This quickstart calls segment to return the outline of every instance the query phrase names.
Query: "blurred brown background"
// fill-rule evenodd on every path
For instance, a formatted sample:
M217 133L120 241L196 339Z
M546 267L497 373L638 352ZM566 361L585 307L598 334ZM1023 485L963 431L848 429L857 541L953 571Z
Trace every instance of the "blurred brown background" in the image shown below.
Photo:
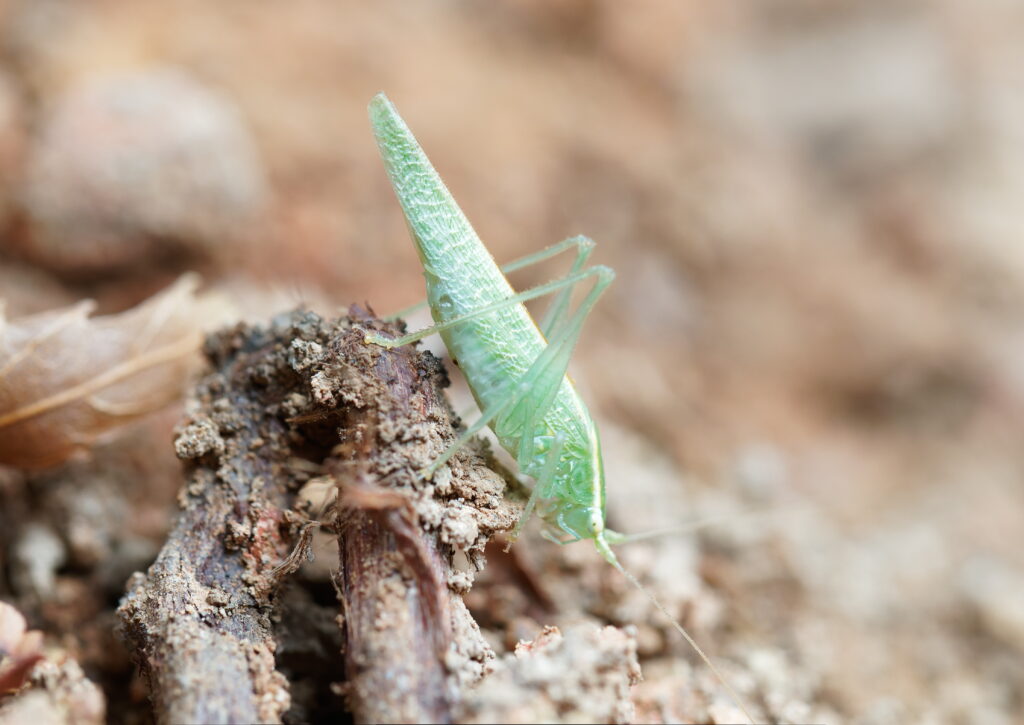
M381 89L395 102L497 259L508 260L580 232L599 242L595 258L619 274L588 325L572 368L607 433L612 524L645 529L643 516L614 510L638 505L646 465L666 466L685 494L666 518L765 508L781 511L774 524L737 523L718 545L729 553L731 592L714 600L812 683L792 697L812 704L803 716L858 722L1021 722L1024 636L1024 456L1024 5L1008 0L965 2L764 0L756 3L695 1L335 2L5 0L0 3L0 215L0 281L10 317L94 295L105 311L124 309L193 267L257 318L305 302L325 312L366 300L379 312L391 312L422 298L422 277L368 126L365 103ZM556 269L533 269L514 279L519 286L545 281ZM728 642L707 642L711 652L740 656Z

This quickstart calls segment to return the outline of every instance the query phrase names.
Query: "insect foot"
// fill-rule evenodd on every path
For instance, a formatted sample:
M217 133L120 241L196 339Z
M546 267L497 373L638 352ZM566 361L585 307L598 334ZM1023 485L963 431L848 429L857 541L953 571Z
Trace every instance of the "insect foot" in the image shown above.
M368 332L364 337L364 342L367 344L373 344L390 349L396 346L393 340L375 332Z

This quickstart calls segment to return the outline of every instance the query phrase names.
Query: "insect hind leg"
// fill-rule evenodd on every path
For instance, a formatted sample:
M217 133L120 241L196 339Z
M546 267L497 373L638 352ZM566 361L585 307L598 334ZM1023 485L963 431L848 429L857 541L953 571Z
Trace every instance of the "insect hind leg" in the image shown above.
M482 412L481 417L465 430L450 447L421 472L428 479L487 424L496 429L515 430L521 440L516 461L524 471L531 462L538 427L549 411L564 380L570 358L586 320L599 298L614 279L614 271L607 267L596 266L568 275L562 279L529 290L497 304L536 297L563 289L571 290L576 283L594 277L594 284L576 310L566 320L556 319L557 332L523 375L510 388L508 394ZM555 483L560 450L549 454L516 532L529 516L539 496L548 494ZM451 322L457 322L489 312L494 305L489 305L482 310L457 318ZM561 523L563 518L558 518L562 530L578 539L580 535ZM387 342L392 346L407 343L402 339ZM562 441L557 438L558 442L553 448L561 449Z
M569 274L575 274L583 270L586 263L596 244L592 239L583 235L576 235L538 252L526 256L505 265L500 269L506 275L514 271L538 264L571 248L576 247L576 256ZM540 327L543 335L548 338L554 330L555 323L565 315L570 301L572 287L568 287L559 292L546 312Z
M513 408L500 424L506 426L517 419L521 421L522 436L529 436L531 444L535 425L546 415L568 366L568 361L587 313L614 277L614 273L610 268L598 266L518 295L532 294L539 296L567 284L575 284L582 279L597 276L597 281L558 339L550 342L522 376L509 387L509 394L483 411L481 417L465 430L450 447L421 472L428 479L477 433L509 409ZM522 467L526 461L522 445L516 462ZM393 347L405 343L399 338L388 346ZM463 318L480 314L475 312Z
M614 273L609 267L595 266L577 274L582 278L592 276L596 278L593 286L571 316L564 320L557 317L554 321L556 332L527 375L536 367L537 371L530 385L529 392L508 415L509 421L521 420L535 424L543 419L553 402L566 374L569 362L586 320L597 301L614 278ZM516 462L522 466L529 462L531 438L536 433L531 426L523 430Z
M517 540L523 527L533 512L537 502L541 497L545 496L557 470L557 466L565 440L565 434L559 433L555 437L545 459L545 464L541 474L537 477L529 498L510 536L506 550Z
M592 239L583 235L577 235L561 241L544 249L516 259L501 266L500 270L504 275L539 264L573 247L577 248L576 257L571 271L576 272L583 269L584 265L596 244ZM404 317L414 312L428 307L428 302L424 300L387 316L381 319L391 322ZM549 331L542 323L541 329L546 338ZM552 312L553 308L545 315L545 323Z
M376 332L368 332L364 341L388 348L404 346L462 323L499 311L508 307L551 294L559 293L544 319L542 331L547 337L557 324L558 320L565 315L572 289L575 284L594 275L614 277L614 271L602 265L580 270L594 246L592 241L585 237L575 237L531 256L544 255L550 256L569 246L576 245L579 250L572 271L568 274L545 284L541 284L477 309L415 332L392 339ZM540 261L523 258L530 264Z

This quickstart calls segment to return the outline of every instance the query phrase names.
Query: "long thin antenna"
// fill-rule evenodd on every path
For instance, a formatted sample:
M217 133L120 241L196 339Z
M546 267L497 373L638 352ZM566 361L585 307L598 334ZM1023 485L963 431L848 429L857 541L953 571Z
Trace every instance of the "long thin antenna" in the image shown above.
M744 705L742 699L728 681L692 637L662 603L629 572L621 564L604 538L603 534L599 534L594 540L599 553L633 585L647 597L655 606L671 623L699 656L715 676L727 690L731 698L748 719L751 725L756 723Z
M755 519L794 513L794 508L779 509L775 508L760 510L752 510L711 515L673 526L653 530L634 534L623 534L606 529L604 533L608 544L612 546L617 546L672 535L684 533L690 533L724 523L732 523L739 519Z

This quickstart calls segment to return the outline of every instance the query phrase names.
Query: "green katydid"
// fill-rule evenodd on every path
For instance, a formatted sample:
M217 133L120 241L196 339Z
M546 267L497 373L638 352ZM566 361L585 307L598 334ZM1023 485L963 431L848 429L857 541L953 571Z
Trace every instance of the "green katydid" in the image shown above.
M605 480L597 426L565 371L588 314L615 276L607 266L584 266L595 244L584 236L569 239L504 267L505 272L531 265L574 247L577 255L570 273L559 279L516 294L464 215L396 109L383 93L369 103L370 117L384 164L404 213L424 269L429 307L436 325L395 339L368 333L367 342L393 348L439 332L453 360L457 361L483 415L421 473L428 478L486 425L535 484L512 538L535 511L545 523L544 535L562 544L590 538L601 555L654 603L719 678L746 714L740 699L702 650L663 605L621 566L611 546L629 539L605 527ZM524 302L549 294L556 295L540 327L534 322ZM590 289L574 310L569 309L574 285L592 281Z

